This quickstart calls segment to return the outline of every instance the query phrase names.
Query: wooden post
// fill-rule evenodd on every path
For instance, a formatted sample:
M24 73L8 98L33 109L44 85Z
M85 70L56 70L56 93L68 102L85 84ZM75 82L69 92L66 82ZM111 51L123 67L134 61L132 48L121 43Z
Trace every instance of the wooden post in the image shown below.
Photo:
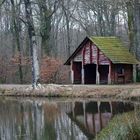
M82 84L85 84L84 73L84 68L82 64L81 76L82 74Z
M73 65L73 61L71 61L71 83L74 84L74 76Z
M110 107L111 115L113 115L113 112L112 103L113 102L109 101Z
M92 120L93 130L94 136L96 133L96 128L95 121L94 114L92 114Z
M93 56L92 51L92 42L90 42L90 64L92 64L92 54Z
M102 128L102 115L100 109L101 102L100 101L96 102L98 103L98 111L99 117L100 127L100 131Z
M75 108L75 101L73 101L72 104L72 110L73 118L75 118L75 110L74 112Z
M82 82L80 83L85 84L85 77L84 64L85 53L85 49L83 49L83 53L81 54L83 54L82 65L81 73L82 81Z
M98 70L98 65L97 63L96 70L96 84L100 84L100 76Z
M109 64L109 68L108 79L108 84L111 84L111 60Z
M133 64L133 81L135 84L136 80L136 64Z
M100 77L98 69L99 69L99 49L97 47L97 57L96 64L97 62L96 67L96 84L100 84Z
M83 101L83 111L84 115L83 113L84 117L84 124L86 128L88 127L87 122L86 109L86 101Z

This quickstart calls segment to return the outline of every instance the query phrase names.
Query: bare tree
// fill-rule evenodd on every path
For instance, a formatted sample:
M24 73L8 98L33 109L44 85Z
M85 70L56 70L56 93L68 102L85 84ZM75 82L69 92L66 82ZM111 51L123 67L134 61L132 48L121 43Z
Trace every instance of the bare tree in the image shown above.
M140 2L137 0L130 0L127 2L128 16L128 23L129 31L130 47L130 51L136 56L139 61L140 59L140 25L139 27L140 23Z
M39 69L39 63L37 51L37 46L36 37L34 25L32 14L32 12L31 1L29 0L24 0L25 7L26 19L28 31L29 39L30 50L31 56L32 72L32 83L33 89L36 89L37 88L40 76Z
M1 60L5 61L7 71L10 71L10 67L15 73L9 72L11 76L6 75L5 82L14 83L19 83L19 75L16 73L21 73L20 76L20 81L25 81L29 83L32 76L33 82L33 87L35 88L39 79L39 73L38 54L43 54L42 56L40 55L40 63L43 55L52 56L65 61L76 48L81 41L87 36L92 36L90 35L99 36L118 36L126 40L126 43L128 43L128 34L131 41L130 46L130 51L134 52L138 59L140 58L140 47L139 39L140 41L139 10L139 4L138 0L72 0L8 0L0 0L0 43L1 41L0 50L0 54ZM18 59L19 65L11 63L17 51L19 55ZM27 66L24 62L24 56L29 64ZM128 4L126 8L126 1L129 1L130 6ZM29 54L31 57L31 64L29 60ZM32 63L32 74L30 67ZM127 15L127 7L128 9L128 18ZM128 25L126 24L128 19Z
M73 1L71 1L65 0L67 1L63 0L60 0L60 4L62 8L62 10L64 14L66 27L67 37L67 45L66 43L67 47L66 46L67 50L67 57L69 57L71 53L71 37L70 32L71 28L70 30L71 26L70 27L71 23L71 18L74 13L75 10L77 5L77 0Z
M22 61L21 54L22 56L21 49L20 40L20 36L21 26L19 18L19 11L16 11L16 8L14 0L11 0L12 10L12 15L13 27L14 29L13 36L15 36L16 40L17 47L18 53L19 57L18 55L19 61L18 67L19 71L20 82L22 85L23 81L23 76L22 65Z
M39 9L40 19L39 17L40 21L40 31L41 39L42 55L44 54L49 55L50 55L51 51L51 48L52 50L50 43L51 45L50 40L51 33L52 23L52 19L53 15L55 12L58 6L58 1L56 0L37 0L38 5Z

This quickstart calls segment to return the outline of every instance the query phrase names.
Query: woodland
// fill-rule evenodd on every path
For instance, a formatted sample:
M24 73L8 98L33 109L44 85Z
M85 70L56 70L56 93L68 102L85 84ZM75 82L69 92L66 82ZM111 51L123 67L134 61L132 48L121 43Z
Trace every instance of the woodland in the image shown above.
M140 61L140 0L0 0L0 84L27 84L32 83L34 89L38 83L69 83L69 68L63 65L66 60L76 48L83 39L87 36L116 36L121 39L128 48L131 53Z

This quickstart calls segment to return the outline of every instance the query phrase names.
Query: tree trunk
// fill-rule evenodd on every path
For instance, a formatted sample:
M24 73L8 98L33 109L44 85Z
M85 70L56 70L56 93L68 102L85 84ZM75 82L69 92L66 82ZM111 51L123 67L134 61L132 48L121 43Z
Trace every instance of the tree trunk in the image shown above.
M40 26L41 42L41 49L42 47L41 51L42 50L41 54L44 55L50 55L51 53L50 40L51 24L52 14L51 16L52 12L50 9L49 10L46 4L47 3L46 0L38 0L38 4L40 12Z
M71 44L70 35L70 27L68 15L65 13L66 21L67 35L67 49L68 53L67 51L67 55L69 58L71 53L70 50L70 45L71 47L70 42Z
M140 60L140 4L139 0L133 0L135 1L130 0L127 4L128 14L128 25L129 31L130 47L130 51L135 55L138 60ZM133 73L134 81L136 78L139 82L139 78L140 78L137 74L137 77L135 76L137 72L138 74L140 70L139 71L139 67L136 67L136 70L134 67L133 71L134 75Z
M24 0L25 6L26 19L28 28L29 41L30 49L31 58L32 70L32 83L33 89L36 89L37 86L39 81L40 76L39 73L39 63L37 51L37 45L35 32L33 20L32 14L31 1L29 0Z
M21 53L20 38L20 23L19 22L21 21L19 21L17 16L16 13L14 0L11 0L12 7L12 11L13 17L12 16L13 21L13 25L14 31L12 32L14 32L13 36L15 33L15 37L18 53L19 57L17 58L19 58L19 62L18 66L19 72L20 83L23 84L23 77L22 64Z
M71 52L70 47L71 47L71 43L70 30L70 17L69 8L67 9L64 4L64 1L61 1L62 9L63 10L66 21L66 25L67 39L67 57L70 57ZM69 7L68 4L67 6Z
M128 25L129 31L130 47L130 51L135 55L138 60L140 60L140 2L137 0L133 0L135 1L130 0L127 4L128 14Z
M128 20L128 34L130 42L129 47L129 51L135 55L136 52L134 42L134 16L133 5L132 1L128 1L130 2L127 2L127 6Z
M110 36L115 36L116 30L116 23L115 19L116 17L115 10L114 8L111 12L111 21L110 25L111 23L110 27L111 25L110 30Z
M136 56L139 61L140 59L140 4L139 0L135 0L134 7L134 30L136 35L135 40L136 45L135 43L136 46Z

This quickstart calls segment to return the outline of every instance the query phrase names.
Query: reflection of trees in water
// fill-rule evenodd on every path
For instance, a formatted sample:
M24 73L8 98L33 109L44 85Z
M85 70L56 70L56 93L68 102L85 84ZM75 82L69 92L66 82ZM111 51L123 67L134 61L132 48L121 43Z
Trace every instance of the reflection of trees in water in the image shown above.
M57 117L59 114L59 109L57 108L57 104L55 103L45 103L43 106L44 113L45 117L45 120L49 122L53 122L54 124L54 121Z
M44 111L42 107L42 104L37 102L34 102L31 104L27 102L18 103L17 101L8 101L4 103L1 103L0 112L1 110L0 121L0 136L2 140L24 140L40 140L40 137L43 135L44 131Z
M0 111L1 111L0 120L0 136L2 140L20 140L18 139L25 140L38 140L43 133L44 123L44 112L42 109L41 105L40 105L37 103L33 103L32 105L24 102L20 104L18 102L14 101L8 101L3 104L1 104Z
M55 123L55 127L57 135L57 139L60 140L87 140L86 136L82 133L78 126L76 125L75 124L64 112L61 112L61 114L57 119Z
M61 103L57 103L58 108L60 108L60 114L58 118L57 116L57 120L55 122L55 128L57 136L57 139L60 140L87 140L87 138L82 132L78 126L70 119L66 113L66 112L70 112L72 109L72 102L59 102Z
M80 139L86 140L86 137L82 133L78 127L73 123L63 111L62 112L58 110L58 105L54 102L52 103L48 102L32 101L28 102L24 101L23 102L19 102L15 100L13 101L8 100L6 101L0 101L0 113L1 111L0 118L0 139L3 140L58 140L56 139L67 140L71 139L75 140Z
M56 134L54 124L55 126L55 120L57 117L59 113L58 110L57 105L54 103L47 102L49 103L45 103L43 104L44 116L44 133L41 139L39 140L43 139L41 140L51 140L49 139L55 140L56 138Z
M53 102L45 101L45 102L38 100L23 101L13 100L15 101L9 100L0 100L0 139L3 140L82 140L87 140L86 134L90 138L101 130L109 121L114 114L118 114L120 112L126 112L134 109L134 106L131 104L125 104L121 102L117 103L118 102L97 102L83 101L57 102ZM138 115L139 106L135 105L135 111Z

